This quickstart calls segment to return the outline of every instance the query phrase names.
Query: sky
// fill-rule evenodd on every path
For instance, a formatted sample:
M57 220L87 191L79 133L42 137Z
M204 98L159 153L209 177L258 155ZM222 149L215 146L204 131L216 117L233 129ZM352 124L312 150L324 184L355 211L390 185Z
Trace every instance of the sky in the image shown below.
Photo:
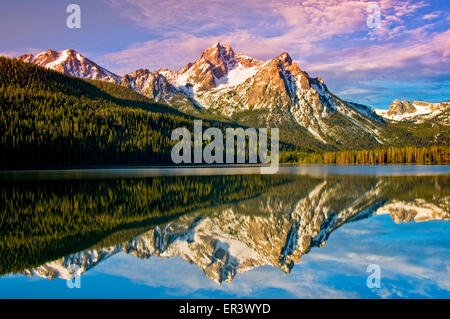
M261 60L271 59L286 51L299 66L311 76L323 78L332 92L345 99L378 108L387 108L394 99L437 101L450 100L450 1L434 0L381 0L377 1L355 0L351 1L315 0L280 1L276 0L230 0L226 1L206 0L72 0L68 1L54 0L1 0L0 5L0 55L17 56L26 53L36 54L49 49L58 50L75 49L98 64L121 76L142 67L152 70L163 68L177 69L198 58L203 50L218 42L230 44L235 51ZM71 2L81 7L81 28L69 29L66 24L67 16L66 8ZM373 19L379 7L379 20Z

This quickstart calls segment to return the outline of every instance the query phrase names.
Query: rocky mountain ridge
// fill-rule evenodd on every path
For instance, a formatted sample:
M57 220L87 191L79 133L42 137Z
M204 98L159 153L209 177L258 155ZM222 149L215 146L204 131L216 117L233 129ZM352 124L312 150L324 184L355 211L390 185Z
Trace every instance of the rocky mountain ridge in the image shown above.
M58 52L53 50L48 50L35 56L31 54L26 54L18 57L18 59L27 62L36 64L40 66L55 70L62 73L73 76L89 79L117 83L119 82L121 77L109 71L88 59L75 50L69 49L67 50L63 50Z
M50 50L37 55L22 55L19 59L53 69L69 75L111 82L128 87L158 102L166 103L183 112L193 115L200 116L207 113L245 126L258 127L277 127L281 129L282 139L287 142L312 148L371 148L389 144L392 139L385 131L386 121L408 119L434 115L439 115L444 125L450 124L441 110L450 110L448 103L434 104L423 102L394 101L388 111L375 110L366 106L346 101L330 92L324 80L320 78L312 78L294 62L286 51L269 61L261 61L233 51L230 45L218 42L204 51L197 60L176 71L161 69L154 71L140 69L121 77L106 70L73 50L66 50L58 52Z

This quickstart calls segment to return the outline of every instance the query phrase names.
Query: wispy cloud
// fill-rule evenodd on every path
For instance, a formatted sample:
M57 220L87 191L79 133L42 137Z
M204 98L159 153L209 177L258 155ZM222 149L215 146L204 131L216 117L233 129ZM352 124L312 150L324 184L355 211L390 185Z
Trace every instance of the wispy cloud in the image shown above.
M328 82L337 83L338 90L351 92L357 81L402 79L407 82L416 79L450 75L449 47L450 35L445 25L445 19L436 19L442 16L445 9L437 10L425 1L403 0L383 0L375 1L359 0L345 1L311 0L247 1L233 0L225 2L205 0L160 2L140 0L104 0L139 27L157 35L149 41L136 42L121 50L95 57L99 62L121 75L139 68L147 68L154 70L161 68L177 69L198 58L203 50L218 41L229 44L238 52L263 60L271 59L284 51L288 52L305 71L324 78ZM371 29L366 25L368 5L379 5L381 12L381 27Z
M440 17L441 17L442 12L440 11L436 11L428 14L425 14L422 18L425 20L429 20L434 19Z
M439 33L430 38L420 39L420 41L403 43L402 45L394 44L377 44L359 48L345 49L338 52L333 52L333 59L328 54L329 60L327 63L318 62L310 65L309 68L314 71L332 70L350 72L373 71L371 70L393 72L397 73L400 68L406 72L410 72L410 68L414 66L418 73L422 67L426 67L427 74L433 73L439 74L449 69L450 65L450 30L445 32ZM420 72L417 76L424 76Z
M188 33L199 35L206 32L229 32L230 30L243 29L252 30L256 32L259 28L267 28L275 25L282 26L282 20L273 20L274 16L269 4L265 1L253 0L244 1L238 0L221 1L201 0L185 1L175 0L159 1L133 0L104 0L119 10L127 17L142 28L146 28L159 33L163 33L182 30Z
M274 1L269 2L257 1L233 1L225 3L210 1L194 1L187 4L182 1L169 1L159 4L150 4L146 1L124 1L108 0L112 5L123 9L123 13L136 23L143 27L161 31L161 39L135 43L123 50L99 57L116 71L127 72L138 67L157 69L161 67L178 68L184 66L187 62L197 58L205 48L218 41L229 43L238 51L260 59L273 58L283 51L287 51L302 64L306 64L312 71L339 67L336 72L360 70L382 69L386 67L405 67L405 61L426 56L431 52L435 53L443 47L438 43L438 49L426 48L429 35L427 31L430 25L411 28L405 27L403 18L427 5L422 2L417 3L383 0L379 2L382 12L382 27L371 30L366 27L367 12L366 7L374 1ZM373 39L381 38L390 39L400 36L407 37L397 45L374 41L361 43L365 37L364 33ZM342 39L350 44L346 46L331 47L327 40L340 37L349 36L360 31L363 35ZM313 62L316 57L326 57L325 52L330 56L339 56L339 62L329 58L319 64ZM268 23L271 27L272 35L261 31ZM214 30L204 35L202 30L212 27ZM386 59L386 55L394 53L394 59ZM411 40L424 45L409 44Z
M7 51L0 52L0 56L4 56L12 58L12 57L16 57L26 53L30 53L35 55L39 53L44 51L43 49L30 47L26 47L19 50Z

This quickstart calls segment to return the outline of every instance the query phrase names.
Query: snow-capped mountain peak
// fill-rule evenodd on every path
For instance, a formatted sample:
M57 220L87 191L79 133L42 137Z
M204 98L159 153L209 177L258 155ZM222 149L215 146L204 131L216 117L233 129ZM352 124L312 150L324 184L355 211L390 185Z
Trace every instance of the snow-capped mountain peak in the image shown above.
M31 54L27 54L17 57L25 62L33 63L68 75L97 80L118 83L120 82L120 76L113 73L98 65L75 50L69 49L60 51L48 50L35 56Z
M183 68L175 72L168 70L163 71L168 80L181 91L188 93L192 96L219 88L234 86L244 81L249 77L256 74L257 67L264 63L262 62L241 54L236 54L229 44L220 44L219 42L205 50L196 61L189 63Z

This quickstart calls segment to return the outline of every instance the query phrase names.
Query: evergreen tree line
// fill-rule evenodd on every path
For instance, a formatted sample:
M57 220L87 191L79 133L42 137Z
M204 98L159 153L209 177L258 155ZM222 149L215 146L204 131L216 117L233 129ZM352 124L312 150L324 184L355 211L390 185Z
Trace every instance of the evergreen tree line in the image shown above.
M410 164L431 165L450 164L450 146L416 147L406 146L408 147L391 147L382 149L364 150L356 150L329 152L299 152L293 151L281 153L280 163L316 164L331 164L348 165L361 164L365 165L388 164Z

